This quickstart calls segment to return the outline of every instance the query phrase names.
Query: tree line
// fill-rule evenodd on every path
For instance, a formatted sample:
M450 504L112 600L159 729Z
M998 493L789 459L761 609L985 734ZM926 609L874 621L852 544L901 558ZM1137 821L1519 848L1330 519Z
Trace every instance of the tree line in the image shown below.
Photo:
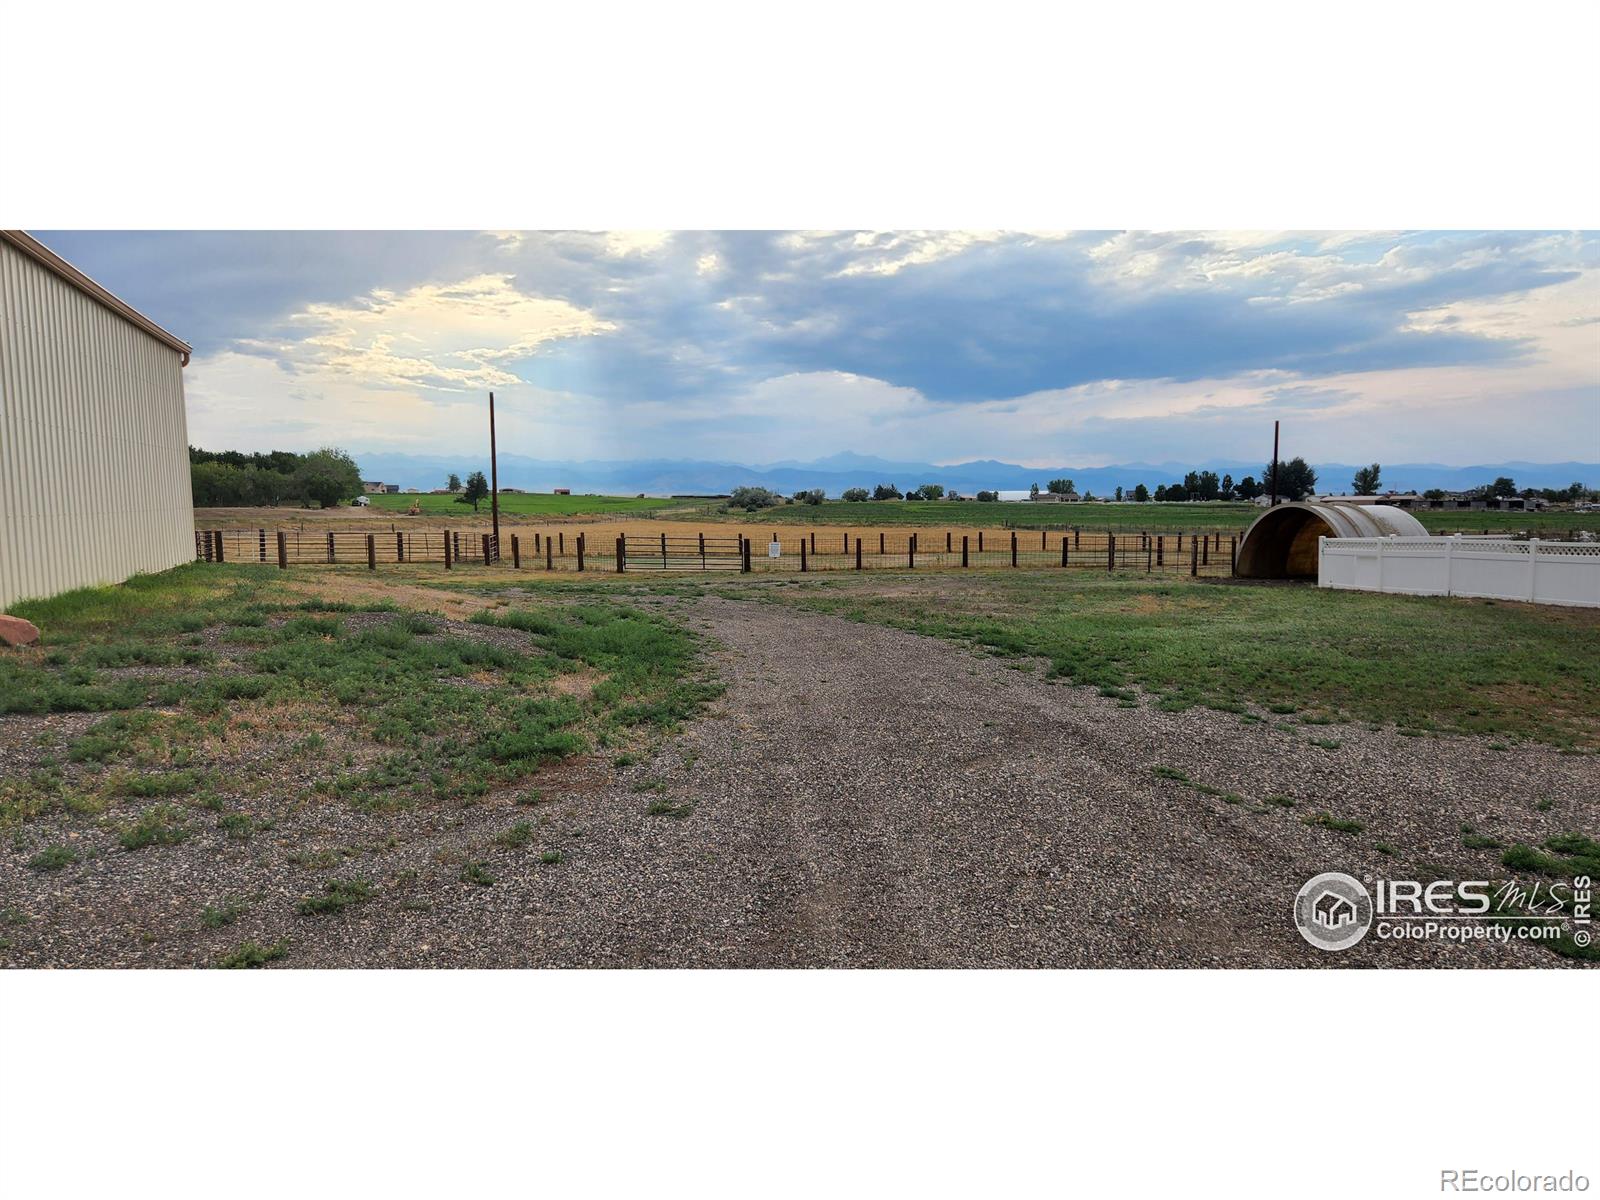
M350 454L329 446L306 454L283 451L247 454L236 451L209 452L191 446L189 452L193 501L196 507L247 507L288 505L333 507L352 501L362 490L360 471Z

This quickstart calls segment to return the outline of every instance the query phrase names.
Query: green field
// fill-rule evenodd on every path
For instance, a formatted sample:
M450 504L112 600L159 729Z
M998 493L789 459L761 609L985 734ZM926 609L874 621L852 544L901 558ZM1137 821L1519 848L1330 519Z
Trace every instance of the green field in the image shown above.
M646 516L659 515L666 510L698 511L707 502L658 498L585 495L557 495L542 493L501 493L499 500L501 514L540 516L625 515ZM415 500L425 515L456 517L472 514L472 506L457 502L456 496L423 494L373 494L368 497L372 508L405 513ZM486 498L479 505L479 514L488 514L490 507Z
M1600 611L1336 591L1310 587L1109 578L1061 572L991 573L959 577L905 574L885 589L882 579L828 578L806 586L773 587L756 593L763 599L981 646L1000 654L1043 657L1054 675L1116 695L1132 684L1159 696L1162 707L1209 706L1255 721L1263 709L1283 723L1312 726L1350 720L1397 726L1403 733L1468 733L1590 749L1600 748Z
M785 504L753 514L737 514L739 520L801 525L900 526L1054 528L1079 528L1087 530L1208 531L1244 530L1263 510L1254 504L1225 502L1121 504L1036 504L1029 502L924 501L826 501L819 505ZM1578 530L1600 531L1600 513L1420 512L1417 517L1429 532L1534 532L1557 538Z

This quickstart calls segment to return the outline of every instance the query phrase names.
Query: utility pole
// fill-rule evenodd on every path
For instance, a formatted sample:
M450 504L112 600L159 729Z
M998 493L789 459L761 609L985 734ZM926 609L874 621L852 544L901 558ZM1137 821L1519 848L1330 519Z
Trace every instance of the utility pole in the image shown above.
M498 486L494 404L494 395L491 391L489 395L489 421L491 444L491 499L494 546L492 550L497 561L500 554L500 533L498 507Z
M1275 506L1278 501L1278 473L1279 451L1279 420L1274 420L1274 445L1272 458L1271 479L1271 489L1270 506ZM492 411L492 396L491 398L491 413Z

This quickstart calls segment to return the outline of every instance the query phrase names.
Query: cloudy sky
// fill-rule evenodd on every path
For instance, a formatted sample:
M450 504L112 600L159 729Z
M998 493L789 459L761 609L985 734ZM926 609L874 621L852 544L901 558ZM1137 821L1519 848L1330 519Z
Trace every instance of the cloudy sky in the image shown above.
M457 452L481 447L484 393L496 391L502 449L541 458L811 459L844 450L943 463L989 458L1040 466L1263 458L1279 417L1286 451L1323 461L1504 462L1600 459L1600 235L1564 233L412 233L40 232L37 237L196 348L187 376L191 442L210 448Z

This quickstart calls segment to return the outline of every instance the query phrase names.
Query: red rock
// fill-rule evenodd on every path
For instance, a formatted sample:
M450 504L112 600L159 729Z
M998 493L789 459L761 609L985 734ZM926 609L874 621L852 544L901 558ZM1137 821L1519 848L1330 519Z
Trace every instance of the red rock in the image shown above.
M30 644L37 641L40 635L37 627L30 622L18 617L0 614L0 644L15 646Z

